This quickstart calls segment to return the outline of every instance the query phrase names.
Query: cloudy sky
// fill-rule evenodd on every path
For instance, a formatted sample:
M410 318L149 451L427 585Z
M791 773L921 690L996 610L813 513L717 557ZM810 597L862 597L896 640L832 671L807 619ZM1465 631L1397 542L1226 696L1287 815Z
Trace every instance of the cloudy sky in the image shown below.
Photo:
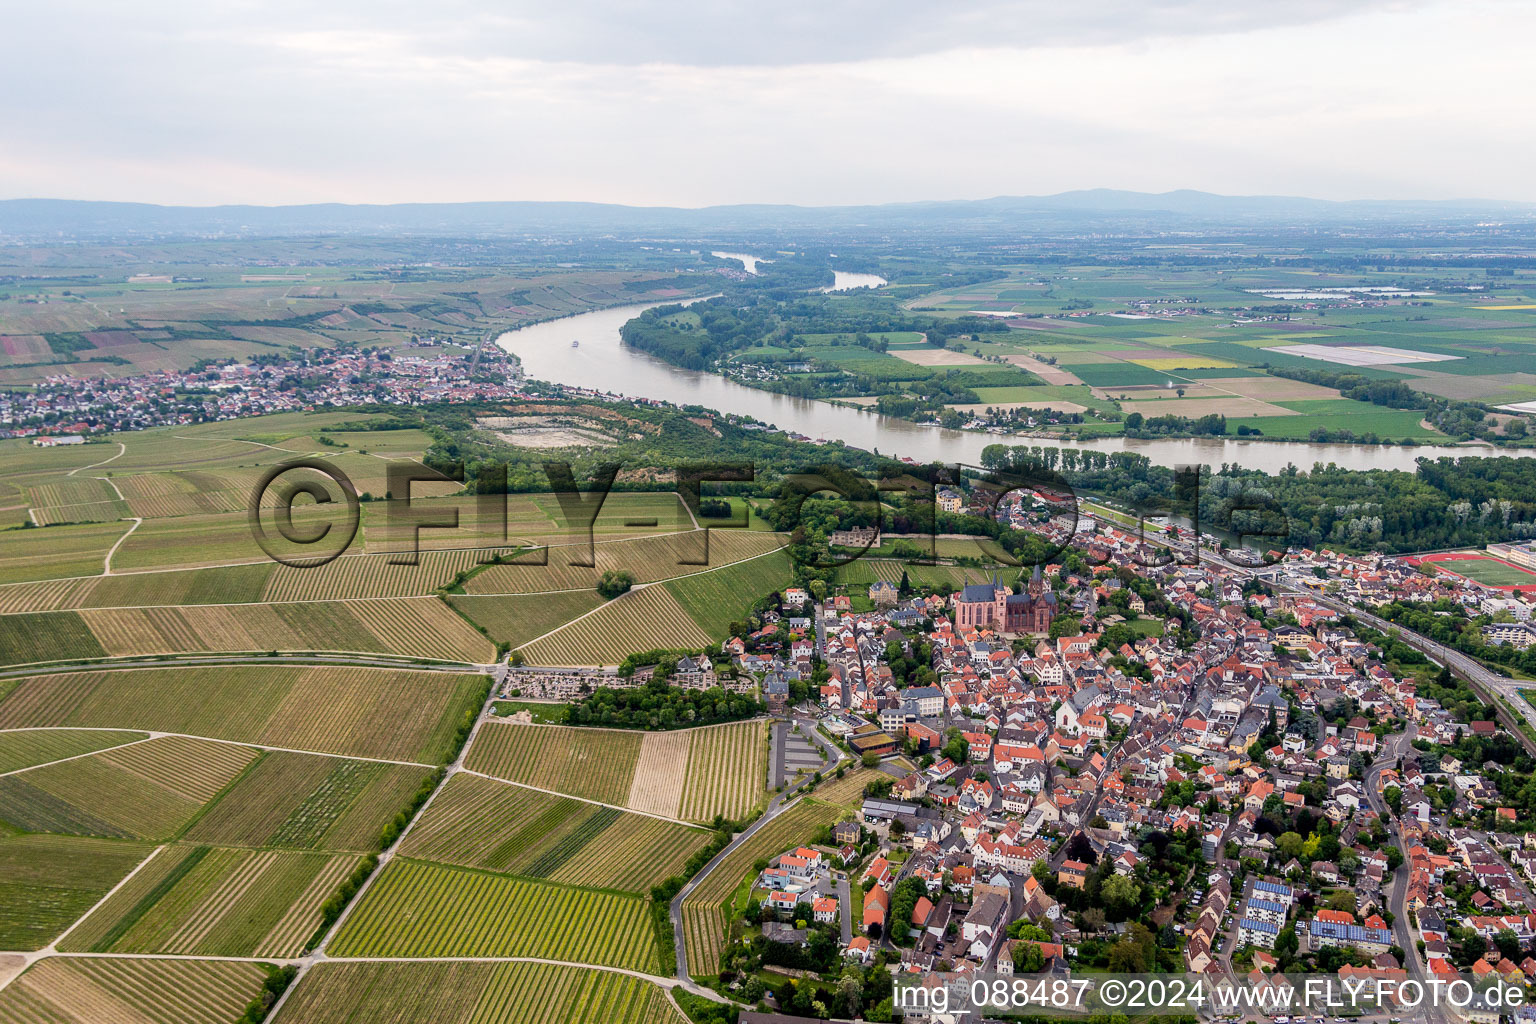
M0 47L0 198L59 197L193 204L557 199L691 206L739 202L838 204L1038 194L1093 187L1354 198L1536 198L1529 61L1536 6L1516 0L972 0L714 0L708 3L631 0L326 0L149 0L9 2Z

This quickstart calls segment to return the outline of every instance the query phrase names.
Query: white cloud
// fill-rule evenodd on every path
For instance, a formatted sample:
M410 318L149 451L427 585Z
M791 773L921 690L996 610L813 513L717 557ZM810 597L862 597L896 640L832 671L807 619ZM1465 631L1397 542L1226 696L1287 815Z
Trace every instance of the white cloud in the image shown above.
M38 5L19 12L0 49L0 84L13 99L0 110L0 194L148 200L166 203L569 199L690 206L724 202L854 203L1041 193L1096 186L1352 197L1536 197L1527 174L1536 146L1524 130L1526 40L1536 16L1516 4L1149 4L992 3L950 10L912 2L712 5L680 13L677 5L604 4L483 6L461 3L374 6Z

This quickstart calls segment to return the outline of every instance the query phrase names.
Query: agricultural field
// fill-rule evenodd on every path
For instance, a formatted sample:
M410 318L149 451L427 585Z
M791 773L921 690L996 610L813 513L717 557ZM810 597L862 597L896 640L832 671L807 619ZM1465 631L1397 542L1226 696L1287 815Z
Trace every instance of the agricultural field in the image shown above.
M0 584L37 580L49 580L73 577L99 575L103 570L107 553L127 531L131 523L107 522L82 525L53 526L39 530L0 530Z
M217 794L236 779L257 754L254 749L233 744L171 736L138 742L97 753L0 777L0 821L19 831L92 835L116 838L167 839L175 835Z
M533 963L349 963L322 963L307 974L275 1020L275 1024L405 1024L430 1020L434 1024L583 1024L600 1019L604 1024L687 1024L660 986L628 975L596 969Z
M729 918L725 906L757 860L774 856L805 840L820 827L834 823L845 813L842 809L807 798L803 799L777 816L729 854L684 900L682 907L689 973L699 977L718 974L720 953L724 949Z
M369 852L377 847L382 829L399 812L405 809L431 772L428 768L269 750L241 779L201 816L184 837L186 842L225 846Z
M403 856L542 879L569 885L643 893L680 870L689 857L708 841L706 832L660 820L463 773L453 776L416 823L400 851Z
M65 931L152 852L151 845L72 836L44 835L23 835L0 838L0 949L23 951L43 948Z
M75 928L60 946L63 951L157 953L228 956L294 956L300 954L321 923L320 908L358 863L357 855L270 850L235 850L204 846L163 846L137 874Z
M54 729L0 733L0 775L148 738L147 733L126 731Z
M484 676L443 672L333 667L256 666L201 666L197 667L110 670L33 676L22 679L0 703L0 729L53 726L145 729L348 756L440 763L447 761L454 734L468 711L475 709L486 684Z
M109 656L125 656L212 651L222 652L313 651L372 653L479 664L491 661L496 656L492 643L436 598L382 600L102 609L90 609L77 613Z
M561 666L593 666L616 665L633 652L660 648L697 649L712 645L712 636L696 624L665 586L653 585L626 593L584 618L519 648L529 664Z
M0 617L0 665L38 664L104 657L107 653L77 612L42 612Z
M613 892L575 888L405 859L394 859L385 868L327 947L333 956L441 957L446 956L534 957L625 968L655 974L663 970L646 900Z
M688 730L689 748L681 782L680 818L707 822L720 814L731 820L741 820L755 811L765 798L768 754L765 722L747 721Z
M52 958L36 963L0 993L0 1024L230 1024L242 1015L246 1006L260 994L269 969L254 962L145 960L121 958Z
M788 554L776 552L724 568L671 581L666 586L678 603L696 624L714 640L725 639L731 622L744 619L756 601L769 594L780 590L793 580Z
M709 822L719 813L736 820L750 813L763 800L767 766L766 728L762 721L749 721L684 730L648 732L487 722L480 731L465 764L473 771L542 789L683 820Z
M622 807L629 794L645 734L639 732L485 722L467 755L465 766L471 770L513 782Z
M479 596L457 595L446 598L454 608L477 624L484 627L493 640L507 643L514 647L522 646L603 604L605 600L592 589L566 592L515 596Z

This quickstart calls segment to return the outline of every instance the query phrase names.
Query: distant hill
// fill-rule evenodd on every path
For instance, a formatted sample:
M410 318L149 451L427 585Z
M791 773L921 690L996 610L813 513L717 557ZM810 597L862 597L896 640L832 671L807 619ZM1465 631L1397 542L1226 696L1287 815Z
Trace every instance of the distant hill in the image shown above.
M1155 194L1093 188L1054 195L858 206L727 205L700 208L642 207L576 202L482 202L445 204L249 206L192 207L50 199L0 200L0 237L39 239L48 236L96 238L314 235L505 236L535 234L690 234L820 229L856 233L891 231L1056 230L1114 225L1162 229L1225 225L1238 227L1410 223L1467 223L1488 219L1536 219L1536 204L1483 200L1421 201L1334 201L1282 196L1230 196L1187 190Z

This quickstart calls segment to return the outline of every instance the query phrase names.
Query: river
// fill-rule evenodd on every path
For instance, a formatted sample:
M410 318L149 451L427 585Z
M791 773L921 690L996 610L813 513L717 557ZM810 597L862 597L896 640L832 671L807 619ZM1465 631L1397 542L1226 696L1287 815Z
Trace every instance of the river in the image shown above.
M502 334L497 343L520 358L527 377L633 397L655 399L751 416L763 422L816 439L840 440L851 446L919 460L979 464L981 450L991 444L1078 448L1142 454L1161 466L1233 463L1275 474L1291 463L1305 470L1317 462L1358 470L1375 468L1413 470L1418 457L1502 454L1492 447L1376 446L1204 438L1176 439L1131 439L1119 437L1067 441L953 430L882 416L874 412L750 388L717 375L682 369L622 345L619 332L622 324L658 302L611 308L540 323ZM869 287L872 282L849 283L847 279L874 276L841 274L834 286Z

